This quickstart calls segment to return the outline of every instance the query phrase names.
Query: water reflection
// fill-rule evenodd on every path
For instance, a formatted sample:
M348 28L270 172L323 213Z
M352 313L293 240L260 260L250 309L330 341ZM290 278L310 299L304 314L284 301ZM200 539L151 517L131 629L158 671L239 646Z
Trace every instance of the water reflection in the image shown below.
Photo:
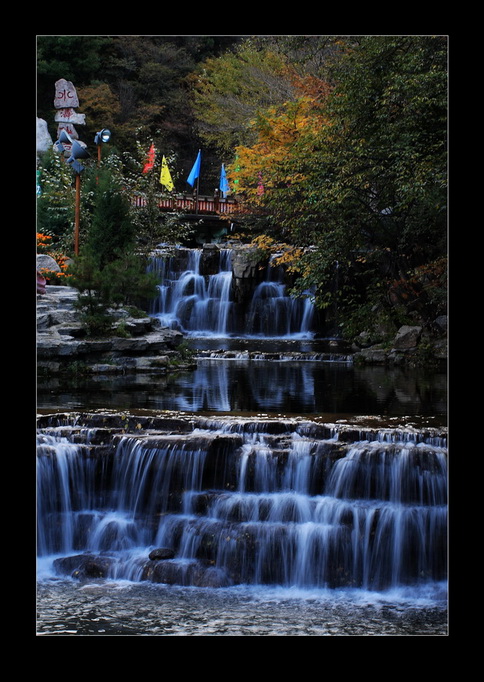
M370 367L358 368L350 364L323 362L217 360L200 359L195 370L165 375L135 375L112 378L105 376L82 380L75 386L63 386L59 379L39 382L38 391L38 407L75 408L79 407L125 409L131 408L165 410L231 412L269 412L295 414L339 413L398 416L403 415L446 416L446 374L429 374L397 368Z

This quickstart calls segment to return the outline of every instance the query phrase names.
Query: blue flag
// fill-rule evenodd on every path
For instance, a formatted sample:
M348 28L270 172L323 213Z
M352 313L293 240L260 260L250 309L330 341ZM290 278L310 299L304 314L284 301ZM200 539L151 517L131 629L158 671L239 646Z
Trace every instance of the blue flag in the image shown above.
M198 178L200 174L201 156L201 150L199 150L196 160L189 175L187 179L188 184L189 184L193 187L197 178Z
M230 188L226 175L225 171L224 164L222 164L220 178L219 188L222 193L224 198L225 198L227 194L230 190Z

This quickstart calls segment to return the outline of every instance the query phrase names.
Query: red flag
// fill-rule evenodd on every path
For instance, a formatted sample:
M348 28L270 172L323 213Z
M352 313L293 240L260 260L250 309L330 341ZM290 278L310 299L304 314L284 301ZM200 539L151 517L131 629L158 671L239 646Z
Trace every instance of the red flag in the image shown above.
M153 169L155 160L155 150L153 142L148 153L148 156L143 169L142 173L147 173L148 171Z

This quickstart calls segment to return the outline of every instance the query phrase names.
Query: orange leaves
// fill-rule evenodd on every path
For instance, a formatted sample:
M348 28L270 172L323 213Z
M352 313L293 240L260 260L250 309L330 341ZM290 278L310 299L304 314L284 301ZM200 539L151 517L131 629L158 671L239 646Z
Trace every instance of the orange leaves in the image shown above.
M231 169L232 180L237 180L238 190L246 194L248 200L257 205L264 203L270 190L277 187L288 187L304 184L308 175L302 170L328 128L329 124L324 108L330 89L327 83L313 76L300 76L293 74L294 81L301 94L297 99L273 106L259 113L252 123L256 136L256 141L252 146L238 146L236 163ZM262 184L264 192L260 191Z
M301 248L283 243L277 243L273 238L266 234L262 234L254 238L251 243L255 247L265 252L274 256L271 262L271 266L285 266L288 272L294 273L300 271L300 259L303 254L304 250Z
M52 237L41 233L37 233L36 235L37 239L37 250L43 253L43 249L47 248L49 246L48 241L52 239Z
M61 252L52 249L48 250L51 245L48 240L53 240L51 236L40 233L37 233L37 250L39 253L43 253L49 256L55 260L61 271L52 271L47 268L41 268L39 271L45 278L51 281L58 281L64 278L71 277L71 276L67 271L70 261L69 257Z
M302 95L310 98L313 103L325 104L332 90L332 88L329 83L311 74L302 75L298 74L293 74L293 80L294 86L300 91Z

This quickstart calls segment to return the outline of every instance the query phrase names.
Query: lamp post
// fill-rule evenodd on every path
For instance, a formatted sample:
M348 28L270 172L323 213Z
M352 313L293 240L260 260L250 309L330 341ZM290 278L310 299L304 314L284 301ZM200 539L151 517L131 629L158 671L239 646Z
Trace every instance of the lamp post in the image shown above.
M103 143L107 143L110 139L111 133L109 129L102 129L101 131L97 132L95 136L94 141L97 146L98 162L98 166L101 161L101 147Z
M54 147L57 151L61 152L65 151L64 144L71 144L70 157L66 160L72 167L76 175L76 181L75 186L76 190L75 209L74 240L74 249L75 255L79 255L79 236L80 214L80 175L84 169L83 165L77 160L88 158L89 154L85 145L71 138L65 131L62 131L58 140L54 143Z
M74 140L71 151L71 155L66 162L71 164L76 174L76 192L75 215L74 244L74 249L75 255L79 255L79 236L80 214L80 183L81 173L85 168L79 163L78 159L88 158L89 154L86 147L82 145L78 142Z

